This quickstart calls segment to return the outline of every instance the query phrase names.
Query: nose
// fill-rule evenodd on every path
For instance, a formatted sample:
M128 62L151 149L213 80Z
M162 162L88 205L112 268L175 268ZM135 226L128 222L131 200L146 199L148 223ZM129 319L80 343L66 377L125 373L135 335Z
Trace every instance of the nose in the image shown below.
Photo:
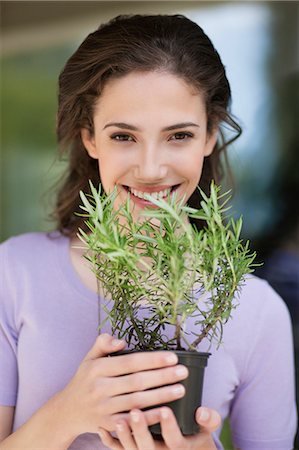
M156 183L162 180L166 177L168 171L168 167L167 163L164 158L162 149L155 147L148 147L146 148L140 149L134 169L134 176L138 181L150 183Z

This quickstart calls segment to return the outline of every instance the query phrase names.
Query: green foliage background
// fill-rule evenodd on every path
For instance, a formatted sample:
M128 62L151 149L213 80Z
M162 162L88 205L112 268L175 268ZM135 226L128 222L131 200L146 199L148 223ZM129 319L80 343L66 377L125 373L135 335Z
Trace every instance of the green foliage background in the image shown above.
M1 183L1 228L0 241L20 232L33 231L33 223L36 229L47 230L53 227L47 217L53 203L53 196L50 192L54 184L59 178L65 166L63 162L58 162L58 156L55 133L56 97L57 89L56 85L59 72L69 52L66 48L63 49L52 49L45 52L35 52L8 58L2 60L1 83L1 152L2 156Z

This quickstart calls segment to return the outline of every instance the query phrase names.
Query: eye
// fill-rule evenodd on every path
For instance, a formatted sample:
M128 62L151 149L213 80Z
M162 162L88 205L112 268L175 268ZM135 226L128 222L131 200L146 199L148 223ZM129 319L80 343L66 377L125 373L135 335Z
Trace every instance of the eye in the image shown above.
M123 133L115 133L110 136L110 137L112 140L128 142L129 141L134 141L134 139L130 135Z
M189 132L178 132L171 136L170 140L186 140L193 137L194 136L193 133Z

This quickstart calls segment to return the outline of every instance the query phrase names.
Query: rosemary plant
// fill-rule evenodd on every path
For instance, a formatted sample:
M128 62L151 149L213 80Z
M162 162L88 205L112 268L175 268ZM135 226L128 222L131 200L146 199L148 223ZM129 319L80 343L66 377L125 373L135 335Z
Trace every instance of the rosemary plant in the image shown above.
M113 207L116 191L109 195L101 192L101 185L98 190L90 182L91 194L80 193L88 232L79 229L78 237L88 246L85 256L89 261L98 281L101 305L110 321L113 335L124 339L131 348L146 350L157 349L183 349L194 350L203 338L216 338L217 342L221 342L223 325L231 316L232 311L237 305L237 298L246 274L253 272L253 261L256 255L250 252L248 242L243 243L240 237L242 220L225 219L229 194L220 194L220 188L212 182L210 198L201 192L203 200L199 210L186 206L183 198L179 199L174 195L169 196L167 200L154 198L149 194L148 198L157 208L145 208L140 221L133 220L129 195L126 203L117 210ZM190 318L194 320L198 333L191 335L186 328L186 321ZM190 224L189 218L204 220L205 226L200 231ZM166 326L172 330L172 337L167 337L165 331ZM103 320L98 327L103 327Z

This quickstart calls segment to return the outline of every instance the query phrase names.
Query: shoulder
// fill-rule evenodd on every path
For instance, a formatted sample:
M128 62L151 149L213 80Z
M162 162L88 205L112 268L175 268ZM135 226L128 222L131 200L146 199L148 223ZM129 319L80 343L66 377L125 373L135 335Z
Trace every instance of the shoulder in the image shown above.
M28 233L12 237L0 244L0 258L1 276L8 283L12 280L19 280L27 277L31 273L38 275L46 267L48 268L56 264L59 257L59 251L63 246L67 245L68 239L57 232L45 233L40 232Z
M292 330L290 316L288 309L285 303L282 299L266 281L253 276L248 276L245 283L240 289L239 294L236 299L236 306L228 323L224 325L223 332L223 341L226 348L229 348L240 362L251 357L257 358L257 355L267 355L269 352L283 350L292 350Z
M249 319L254 320L257 324L265 320L272 320L276 317L289 316L288 310L284 301L269 284L268 282L255 276L251 275L246 277L245 283L240 288L237 298L237 304L235 315L242 315L249 320Z
M277 354L284 354L284 357L289 359L287 367L291 367L291 363L293 347L292 330L290 315L287 306L283 300L266 281L250 275L242 289L239 298L239 305L236 309L231 320L232 328L232 335L241 337L237 345L241 347L246 355L247 363L249 360L258 362L258 365L262 365L264 360L271 360L270 353L275 361ZM245 372L249 373L248 364ZM252 367L256 366L252 363Z
M11 237L0 245L0 302L7 311L13 308L18 311L24 310L25 305L31 304L33 300L41 298L40 291L44 292L45 287L60 285L57 281L61 275L61 267L64 261L65 247L69 242L68 238L63 236L59 233L47 233L38 232L34 233L27 233L22 235Z
M29 248L40 244L44 244L53 240L57 238L61 238L61 233L54 231L56 232L32 232L26 233L19 235L10 237L6 240L0 244L0 251L13 250L18 248L20 250Z
M0 245L0 256L2 260L8 258L16 261L20 261L24 258L33 259L40 255L45 255L45 250L50 251L58 246L63 244L67 238L63 237L60 233L56 232L47 233L45 232L33 232L11 237L2 243Z

